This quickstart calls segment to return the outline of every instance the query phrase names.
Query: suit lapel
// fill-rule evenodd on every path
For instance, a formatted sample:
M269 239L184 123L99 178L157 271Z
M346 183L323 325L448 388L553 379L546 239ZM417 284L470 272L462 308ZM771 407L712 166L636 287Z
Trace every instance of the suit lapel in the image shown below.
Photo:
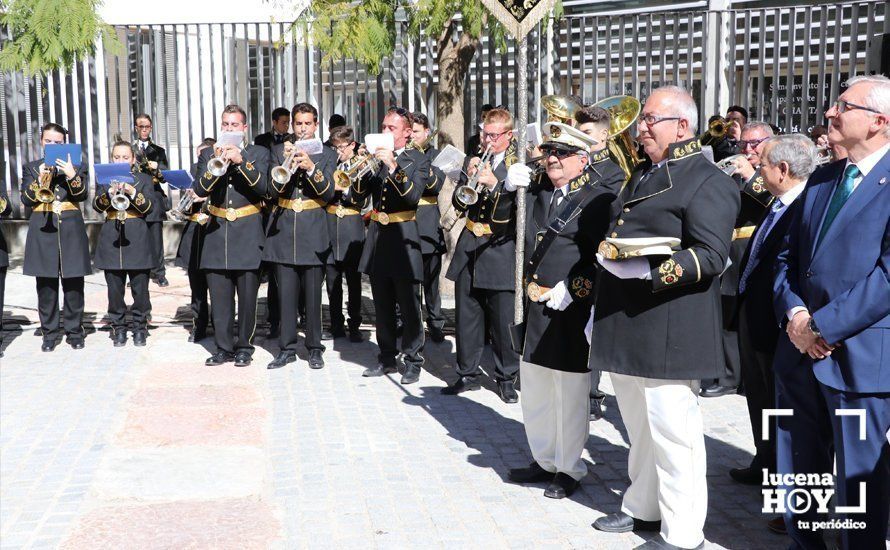
M536 230L540 231L546 229L548 222L548 211L553 192L552 187L542 190L537 196L534 214L534 219L536 227Z
M804 219L807 223L808 239L807 241L810 245L810 260L813 256L815 251L815 244L825 211L845 165L845 161L839 161L828 174L826 179L819 183L813 193L807 193L807 203L805 204Z

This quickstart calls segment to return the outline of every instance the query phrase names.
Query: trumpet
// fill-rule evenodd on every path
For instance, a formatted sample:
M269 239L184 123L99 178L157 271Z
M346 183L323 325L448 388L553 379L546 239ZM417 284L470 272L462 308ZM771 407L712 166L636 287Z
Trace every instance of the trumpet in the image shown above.
M40 172L39 179L39 186L35 193L35 195L38 201L45 204L51 203L55 198L54 192L51 187L51 183L56 173L56 167L48 167L45 171Z
M272 179L277 183L283 185L289 182L295 171L293 167L293 160L297 152L297 148L293 148L287 155L281 165L272 168L271 173Z
M380 161L370 154L356 155L341 169L334 172L335 189L342 191L346 189L353 183L367 175L376 172L380 166Z
M489 163L492 157L491 146L488 146L486 149L477 166L477 171L468 180L466 184L458 187L454 191L456 199L462 204L468 207L478 202L480 192L482 191L478 182L483 166ZM465 216L466 208L458 210L452 202L448 209L440 216L440 224L445 231L450 231L461 217Z
M108 194L113 208L119 212L125 212L130 206L130 198L127 194L124 188L124 184L117 182L113 182L109 189Z
M208 161L207 168L212 175L216 177L221 177L225 175L230 165L230 160L225 160L220 157L222 150L218 148L217 154Z
M730 122L722 118L715 120L709 124L707 131L700 136L699 141L702 145L710 144L722 140L726 135L729 129Z

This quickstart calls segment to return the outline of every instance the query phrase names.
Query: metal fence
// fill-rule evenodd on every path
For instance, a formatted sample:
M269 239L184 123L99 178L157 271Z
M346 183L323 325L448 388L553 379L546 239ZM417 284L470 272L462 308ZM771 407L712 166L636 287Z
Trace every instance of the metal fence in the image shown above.
M202 137L215 135L222 106L235 102L247 109L251 136L268 130L271 109L307 100L320 108L323 135L329 114L342 113L360 136L376 128L385 109L394 103L428 113L435 126L437 71L434 40L408 41L404 22L398 26L396 54L385 62L379 76L370 75L364 66L349 59L322 65L323 53L292 34L285 23L241 23L233 24L132 25L115 28L123 49L113 53L99 49L97 55L42 79L7 73L0 74L0 171L18 217L25 215L17 197L22 163L41 157L38 132L43 123L54 120L70 130L70 141L83 144L87 165L109 161L109 146L116 134L131 141L134 115L146 111L154 120L153 140L166 148L172 168L189 168ZM540 113L540 97L547 93L572 93L589 102L619 93L644 99L652 88L668 83L686 84L699 102L702 120L736 103L750 109L753 119L764 119L793 132L822 122L822 113L841 91L840 83L851 74L880 71L880 36L890 33L886 2L873 0L814 6L716 11L665 11L610 16L573 14L534 29L527 39L530 119ZM473 134L480 105L487 103L516 108L514 40L501 52L489 38L482 36L471 65L463 96L466 134Z

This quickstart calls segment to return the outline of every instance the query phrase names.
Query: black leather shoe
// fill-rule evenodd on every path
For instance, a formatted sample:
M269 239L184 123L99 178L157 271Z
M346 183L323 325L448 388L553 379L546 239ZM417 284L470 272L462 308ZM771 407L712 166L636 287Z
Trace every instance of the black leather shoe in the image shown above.
M324 368L325 364L322 355L322 350L318 349L312 349L309 353L308 365L312 369L320 369Z
M43 352L53 352L56 346L57 345L55 340L49 341L51 340L44 340L40 350Z
M512 380L497 381L498 389L498 393L502 401L509 404L516 403L518 402L518 395L516 391Z
M729 471L730 477L735 481L741 484L753 486L760 486L763 479L762 470L753 465L746 468L734 468Z
M481 389L481 383L476 376L462 376L453 384L441 389L441 393L445 395L456 395L466 391L473 391Z
M571 496L580 485L580 482L565 473L559 472L554 477L550 484L544 491L544 496L548 498L559 499Z
M358 328L349 330L349 340L354 343L360 343L364 341L364 338L361 332Z
M156 281L159 287L168 287L170 283L164 275L159 275Z
M77 350L84 349L85 345L84 341L80 339L76 339L78 340L68 340L68 344L75 350Z
M134 332L133 337L133 342L134 346L141 347L146 345L146 336L145 332Z
M431 341L435 343L441 343L445 341L445 336L441 328L432 327L429 329L429 333Z
M221 351L218 352L210 356L205 362L205 366L215 366L230 362L232 362L236 357L232 354Z
M666 542L661 535L659 535L649 540L638 546L634 547L634 550L682 550L682 547L679 547ZM692 550L704 549L704 542L702 542Z
M510 469L508 473L508 479L513 482L520 483L529 483L547 481L554 479L554 474L545 470L536 462L532 462L527 468L518 468Z
M382 363L378 363L376 366L367 368L365 370L362 374L363 377L378 377L397 372L397 369L395 365L383 365Z
M235 354L234 362L235 361L234 365L237 367L245 367L250 365L252 361L252 357L250 353L242 351Z
M602 419L604 415L602 405L606 397L599 398L595 397L590 399L589 420L594 421Z
M419 379L421 368L419 365L406 365L402 376L400 382L402 385L406 385L416 383Z
M113 346L116 347L122 347L126 345L127 339L126 331L122 329L112 334Z
M347 336L347 334L346 330L342 327L338 327L338 328L333 329L329 332L334 339L339 338L343 338Z
M725 395L736 394L738 390L738 386L724 386L719 384L700 390L700 397L717 397Z
M615 533L620 533L634 531L659 531L661 526L661 521L646 521L637 519L623 512L617 512L597 519L591 526L600 531Z
M297 358L295 353L286 351L280 351L278 355L267 365L267 369L276 369L281 368L292 362L296 362Z

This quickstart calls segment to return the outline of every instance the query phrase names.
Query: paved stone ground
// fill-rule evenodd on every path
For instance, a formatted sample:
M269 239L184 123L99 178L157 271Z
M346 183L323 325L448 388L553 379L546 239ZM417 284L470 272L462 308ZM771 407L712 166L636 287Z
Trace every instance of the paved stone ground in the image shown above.
M312 372L302 360L276 372L263 368L277 350L260 324L254 364L248 368L202 366L213 340L188 345L183 321L188 289L183 271L169 268L170 288L151 287L155 327L145 348L113 348L104 330L105 290L102 274L88 278L86 303L90 328L85 351L73 351L63 342L52 355L39 352L41 339L33 335L36 319L35 282L13 266L7 278L4 357L0 366L0 548L90 549L207 548L629 548L644 540L632 534L608 535L592 530L591 521L618 508L626 483L627 439L612 397L604 420L593 423L585 458L592 464L581 489L571 499L556 501L542 497L543 485L525 487L504 483L508 469L530 462L518 405L504 405L490 389L454 397L441 396L438 389L453 378L453 339L426 346L427 367L418 384L403 387L393 378L362 379L361 370L376 359L374 343L327 342L326 369ZM727 477L727 469L747 464L752 448L743 397L733 396L704 401L710 505L705 532L710 547L776 549L788 541L765 530L758 489L736 485Z

